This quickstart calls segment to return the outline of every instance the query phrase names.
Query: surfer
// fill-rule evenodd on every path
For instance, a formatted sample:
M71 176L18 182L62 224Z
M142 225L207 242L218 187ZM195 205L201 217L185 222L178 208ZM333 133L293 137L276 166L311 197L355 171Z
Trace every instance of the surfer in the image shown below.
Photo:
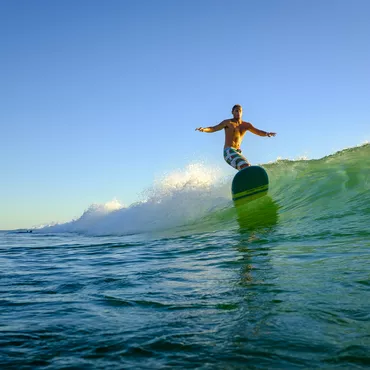
M271 137L277 134L273 132L266 132L258 129L248 122L242 121L242 106L237 104L232 109L233 118L224 120L217 125L209 127L201 127L194 129L197 131L211 133L225 129L224 160L235 169L240 170L251 165L248 161L241 153L240 145L241 145L243 138L247 131L249 131L257 135Z

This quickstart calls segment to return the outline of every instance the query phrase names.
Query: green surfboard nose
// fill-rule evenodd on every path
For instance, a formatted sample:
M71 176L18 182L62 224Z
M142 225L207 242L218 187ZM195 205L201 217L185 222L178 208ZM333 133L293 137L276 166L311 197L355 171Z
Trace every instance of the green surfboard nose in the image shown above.
M238 172L235 176L232 183L232 193L233 201L237 201L241 199L253 198L257 195L263 195L267 193L269 181L267 173L262 167L258 166L251 166L243 169Z

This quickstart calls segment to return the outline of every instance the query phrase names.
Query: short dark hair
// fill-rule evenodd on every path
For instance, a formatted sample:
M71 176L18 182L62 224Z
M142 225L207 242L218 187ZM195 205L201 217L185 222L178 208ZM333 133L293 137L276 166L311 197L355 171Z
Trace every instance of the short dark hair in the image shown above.
M241 105L237 104L233 106L232 111L232 113L235 109L239 108L242 109Z

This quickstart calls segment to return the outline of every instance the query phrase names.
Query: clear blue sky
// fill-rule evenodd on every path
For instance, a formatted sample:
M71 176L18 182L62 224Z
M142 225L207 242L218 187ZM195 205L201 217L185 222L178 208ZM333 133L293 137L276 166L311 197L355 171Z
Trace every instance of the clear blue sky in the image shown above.
M228 175L233 172L222 159L223 132L208 134L194 131L195 127L214 125L229 117L231 107L237 103L244 107L244 119L261 129L279 133L276 138L262 138L248 133L241 148L252 163L266 163L280 157L296 158L303 155L317 158L370 139L370 0L239 0L186 0L131 0L72 0L0 0L0 122L1 126L0 167L0 229L22 228L49 221L68 221L78 216L92 203L104 203L116 197L127 205L137 200L140 193L162 174L186 167L190 162L205 161L208 165L221 167Z

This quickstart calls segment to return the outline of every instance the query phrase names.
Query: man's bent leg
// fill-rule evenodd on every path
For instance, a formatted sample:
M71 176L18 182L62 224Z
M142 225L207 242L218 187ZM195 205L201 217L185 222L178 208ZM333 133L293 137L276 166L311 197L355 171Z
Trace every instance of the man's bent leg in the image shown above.
M224 149L224 158L226 162L234 168L238 170L240 170L249 166L251 166L250 165L247 159L242 155L241 156L241 151L236 149L232 147L228 147Z
M244 164L240 166L240 170L244 169L245 168L251 166L249 165L251 164L247 163L245 164Z

